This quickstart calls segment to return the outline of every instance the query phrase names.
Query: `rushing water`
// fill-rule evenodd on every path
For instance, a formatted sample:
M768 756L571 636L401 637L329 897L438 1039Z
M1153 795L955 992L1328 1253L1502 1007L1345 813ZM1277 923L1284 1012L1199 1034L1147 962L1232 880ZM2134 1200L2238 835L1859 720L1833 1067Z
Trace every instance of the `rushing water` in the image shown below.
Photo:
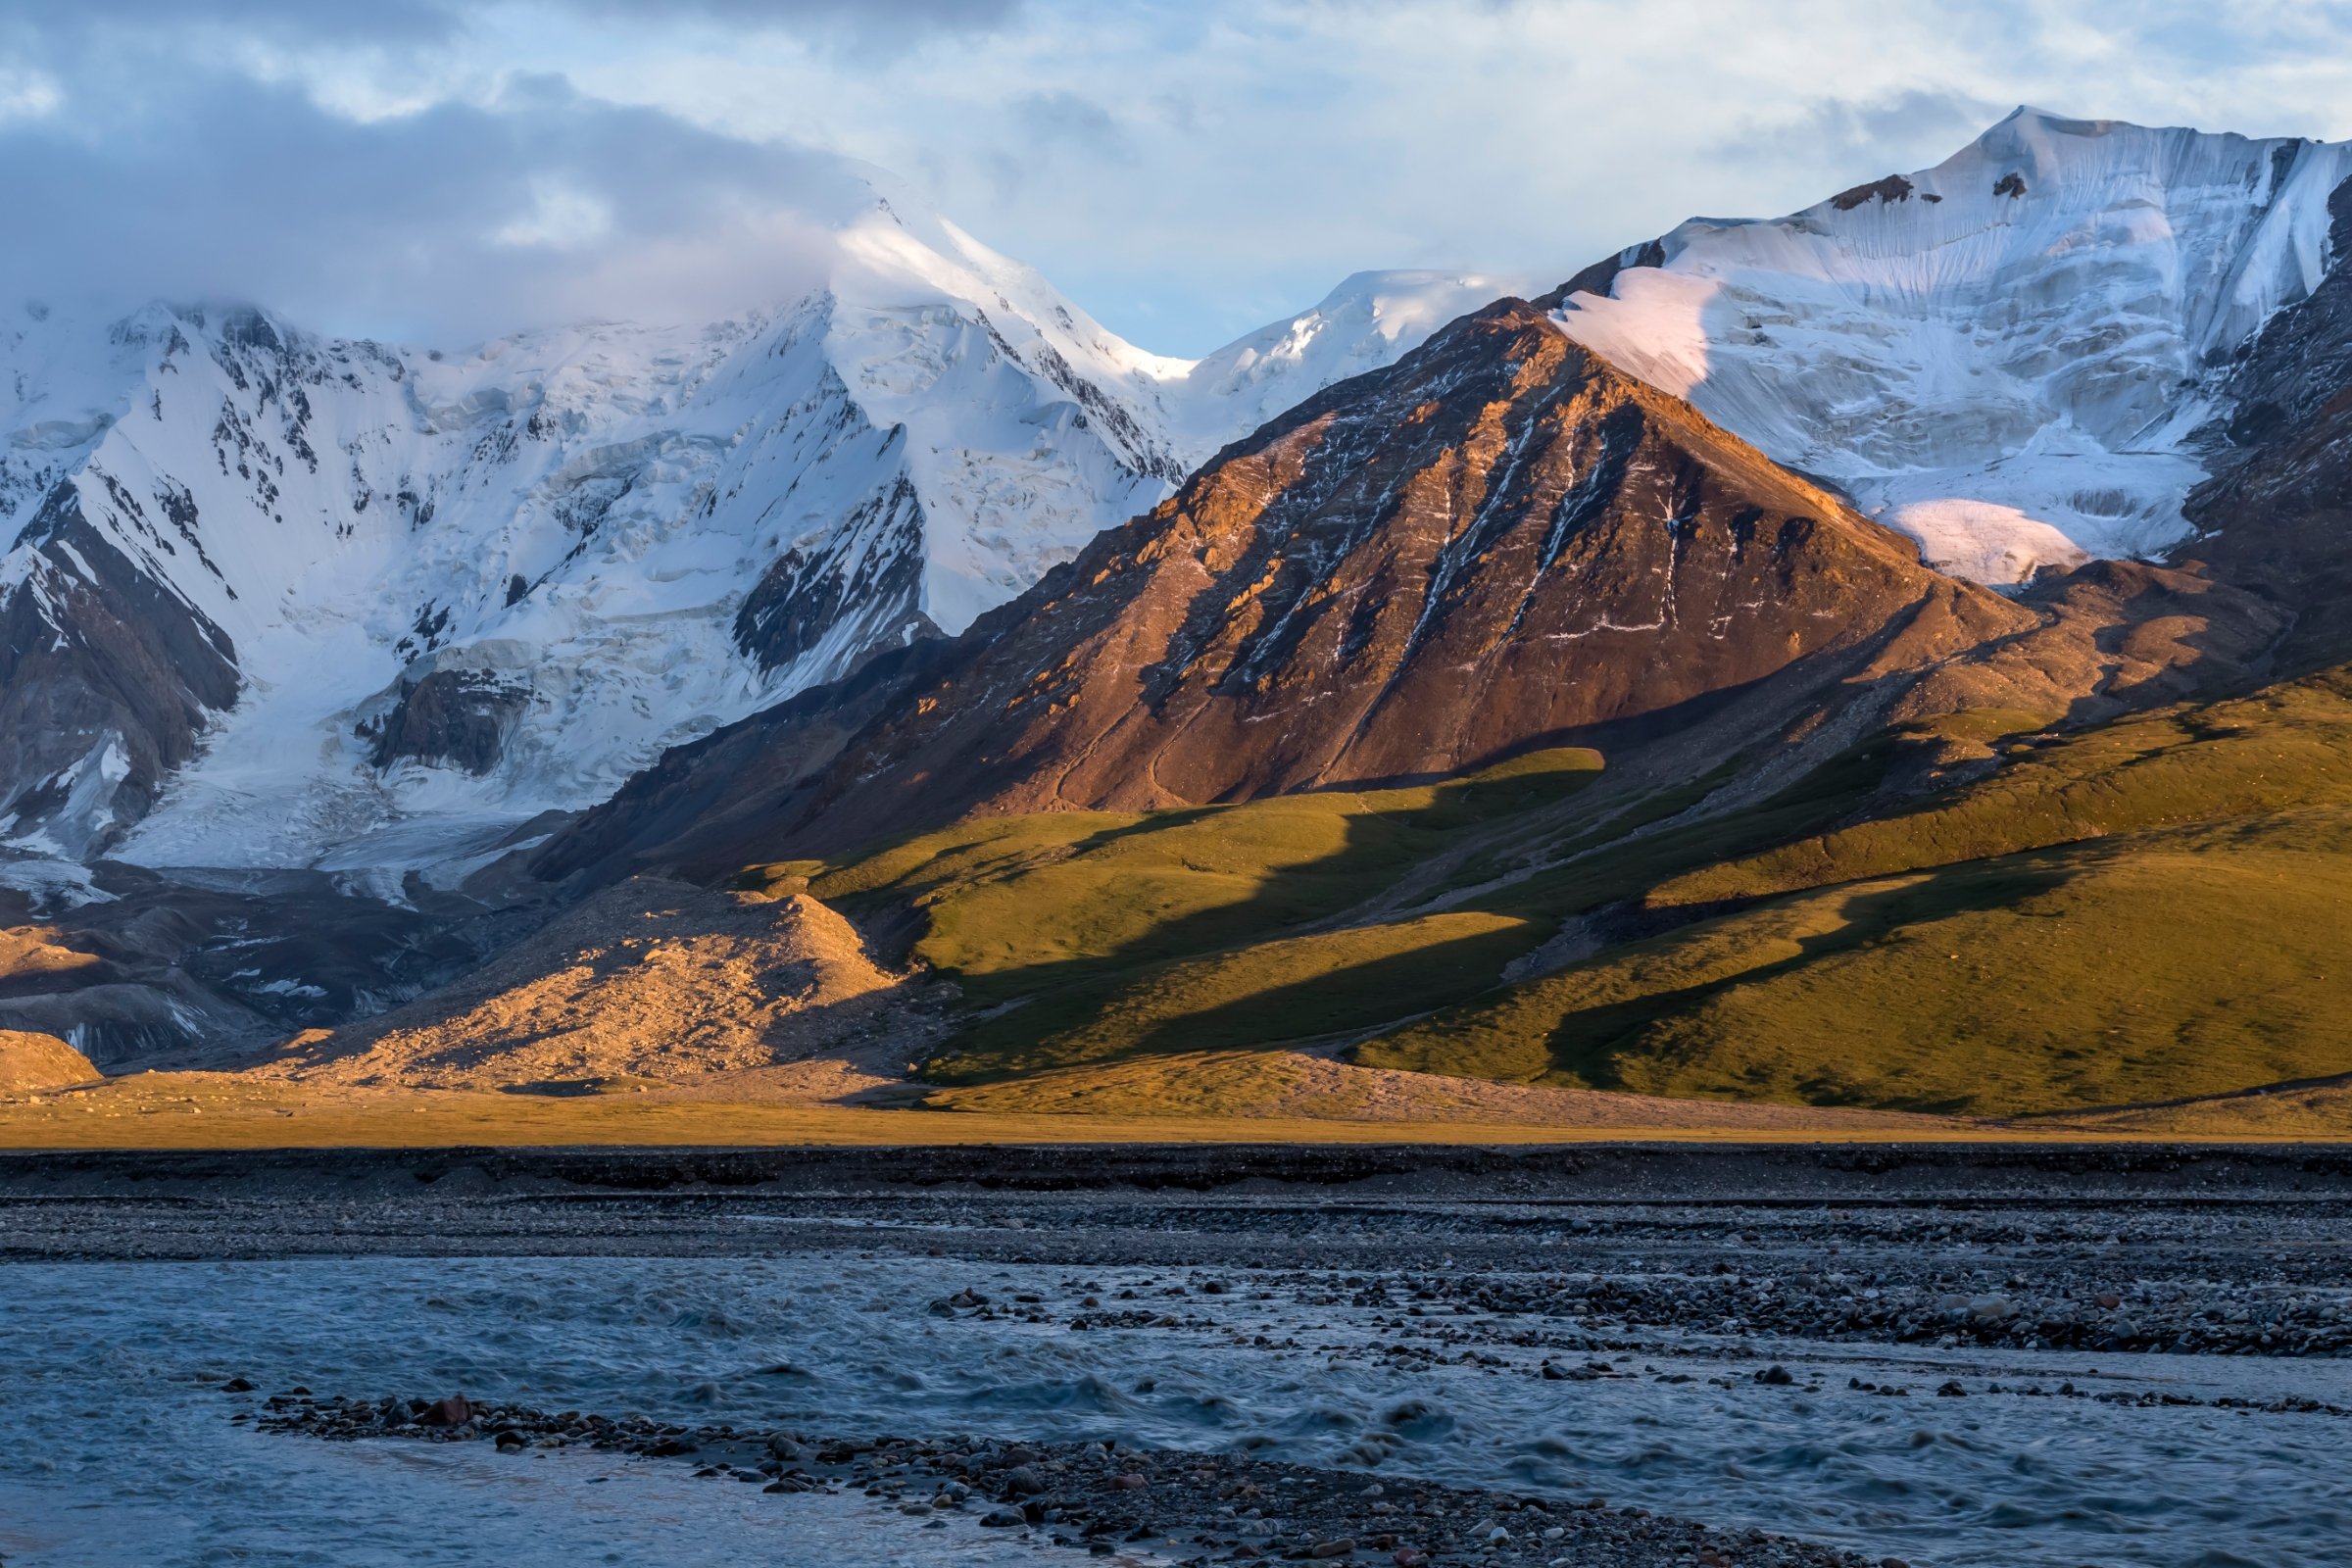
M1116 1438L1147 1446L1248 1448L1270 1456L1647 1505L1722 1524L1751 1524L1948 1568L2120 1564L2331 1568L2352 1559L2352 1419L1984 1394L1987 1381L2263 1396L2287 1391L2352 1406L2352 1366L2336 1361L1918 1351L1783 1343L1755 1348L1819 1381L1820 1392L1754 1384L1755 1351L1729 1359L1702 1342L1612 1360L1633 1378L1554 1383L1527 1375L1542 1349L1483 1346L1501 1364L1396 1365L1370 1351L1396 1339L1367 1308L1305 1307L1232 1271L1232 1292L1176 1308L1216 1327L1067 1330L1083 1294L1152 1305L1168 1270L995 1265L895 1255L808 1254L761 1258L319 1259L224 1263L36 1263L0 1268L0 1557L9 1564L822 1561L848 1565L1060 1561L1063 1555L957 1526L943 1536L853 1497L785 1497L691 1478L685 1466L577 1452L505 1457L480 1445L321 1444L234 1426L223 1379L350 1395L445 1393L696 1422L772 1422L817 1433ZM1054 1324L936 1317L926 1303L968 1285L998 1298L1039 1295ZM1911 1387L1907 1399L1848 1391L1848 1376ZM1929 1396L1958 1375L1972 1397Z

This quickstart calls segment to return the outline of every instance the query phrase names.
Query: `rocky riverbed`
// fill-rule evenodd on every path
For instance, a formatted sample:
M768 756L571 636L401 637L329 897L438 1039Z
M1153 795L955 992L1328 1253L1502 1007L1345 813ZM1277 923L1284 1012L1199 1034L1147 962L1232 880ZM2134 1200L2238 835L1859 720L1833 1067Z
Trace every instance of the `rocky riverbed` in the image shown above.
M840 1563L1049 1560L1076 1549L1160 1562L1278 1559L1486 1563L1908 1563L1940 1567L2342 1563L2352 1543L2351 1165L2333 1151L1773 1151L875 1152L803 1155L463 1152L0 1166L0 1250L13 1311L0 1315L0 1418L61 1439L0 1461L0 1551L12 1563L121 1560L66 1534L11 1540L10 1514L84 1496L118 1534L151 1508L197 1529L211 1557L247 1550L258 1487L280 1524L339 1562L354 1499L380 1498L368 1538L392 1561L469 1561L553 1541L528 1498L562 1495L571 1530L612 1499L591 1541L648 1541L681 1563L813 1549ZM505 1498L454 1546L398 1521Z
M1123 1546L1190 1565L1267 1559L1392 1563L1400 1568L1458 1562L1502 1568L1570 1563L1580 1568L1645 1568L1657 1564L1743 1564L1758 1568L1869 1568L1869 1558L1753 1531L1725 1532L1596 1498L1577 1502L1398 1480L1212 1453L1153 1451L1106 1442L1034 1445L972 1439L817 1438L804 1431L674 1424L441 1398L322 1398L289 1393L268 1398L256 1420L259 1430L344 1441L379 1438L486 1443L509 1455L572 1446L690 1464L697 1479L752 1484L772 1494L858 1493L932 1529L1003 1529L1106 1556Z

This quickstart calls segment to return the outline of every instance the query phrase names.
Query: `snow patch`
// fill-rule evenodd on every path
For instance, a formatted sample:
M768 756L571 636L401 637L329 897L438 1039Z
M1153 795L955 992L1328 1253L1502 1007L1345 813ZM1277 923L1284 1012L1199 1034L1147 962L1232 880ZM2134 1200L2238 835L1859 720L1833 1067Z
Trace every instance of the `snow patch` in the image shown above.
M90 868L67 859L0 858L0 886L29 895L34 915L52 915L89 905L117 902L117 896L98 887Z

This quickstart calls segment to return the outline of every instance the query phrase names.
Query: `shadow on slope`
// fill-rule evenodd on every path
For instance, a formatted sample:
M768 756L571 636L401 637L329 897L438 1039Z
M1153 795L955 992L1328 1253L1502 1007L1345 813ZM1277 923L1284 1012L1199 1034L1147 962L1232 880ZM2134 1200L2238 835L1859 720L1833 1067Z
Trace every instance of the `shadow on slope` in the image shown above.
M2076 734L2013 739L1997 771L1912 807L1656 880L1637 913L1673 927L1396 1030L1357 1052L1366 1064L1642 1092L1988 1114L2209 1095L2352 1069L2352 969L2340 960L2352 924L2352 684L2337 670L2231 701L2178 709Z
M927 1063L925 1076L947 1083L1070 1064L1133 1051L1247 1044L1374 1026L1396 1016L1399 997L1464 997L1491 983L1512 953L1541 939L1519 919L1475 913L1349 928L1336 921L1426 861L1494 833L1566 814L1600 769L1597 753L1564 750L1536 753L1459 780L1394 790L1315 792L1237 805L1133 814L1055 812L978 818L838 864L801 860L757 868L748 884L767 891L808 887L959 988L971 1011L956 1040Z

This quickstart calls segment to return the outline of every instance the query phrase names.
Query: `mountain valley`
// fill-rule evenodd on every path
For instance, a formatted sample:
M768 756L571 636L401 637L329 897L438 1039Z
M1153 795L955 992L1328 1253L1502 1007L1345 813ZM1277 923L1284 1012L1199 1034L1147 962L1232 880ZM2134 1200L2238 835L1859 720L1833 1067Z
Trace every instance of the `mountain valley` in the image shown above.
M495 343L468 361L312 338L256 312L154 309L111 329L109 421L49 417L93 358L63 322L31 321L12 341L17 419L0 482L18 535L0 574L0 1027L58 1036L104 1069L234 1068L271 1092L712 1096L1008 1114L1229 1115L1308 1102L1508 1120L1508 1093L1903 1118L2229 1117L2278 1084L2329 1115L2327 1081L2352 1075L2352 978L2336 960L2352 880L2352 578L2341 424L2352 407L2352 152L2018 112L1953 159L1766 224L1695 220L1528 298L1472 273L1360 274L1313 311L1197 363L1156 359L1111 337L1030 273L860 175L831 288L778 316L689 333L604 326Z

